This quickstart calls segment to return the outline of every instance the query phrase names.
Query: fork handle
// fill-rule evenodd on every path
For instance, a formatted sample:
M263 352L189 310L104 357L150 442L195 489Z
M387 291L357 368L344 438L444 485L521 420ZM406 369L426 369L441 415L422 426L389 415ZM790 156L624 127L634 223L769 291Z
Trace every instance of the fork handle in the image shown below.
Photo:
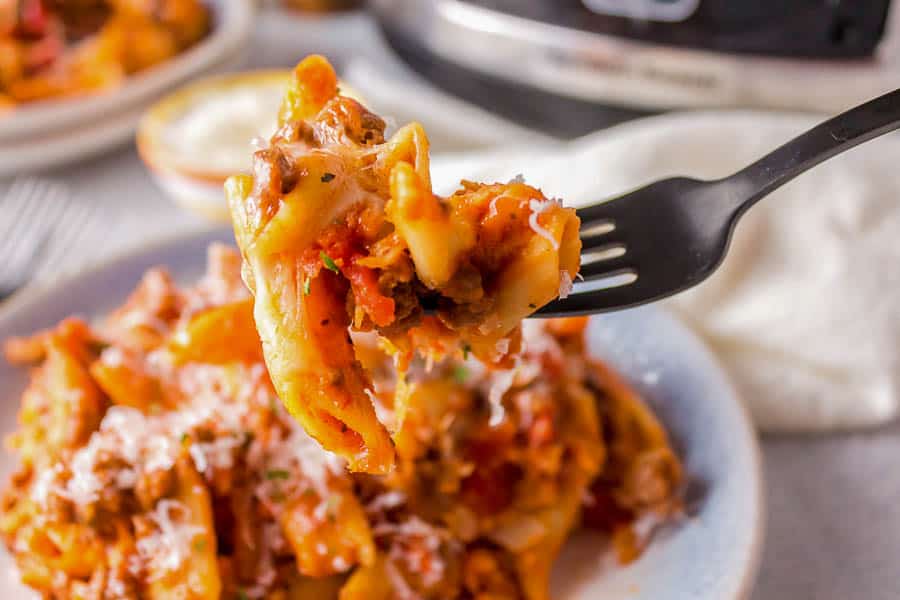
M900 128L900 88L838 115L793 139L749 166L731 176L717 182L726 185L731 197L737 202L735 209L738 216L759 200L806 171L829 159L858 145Z

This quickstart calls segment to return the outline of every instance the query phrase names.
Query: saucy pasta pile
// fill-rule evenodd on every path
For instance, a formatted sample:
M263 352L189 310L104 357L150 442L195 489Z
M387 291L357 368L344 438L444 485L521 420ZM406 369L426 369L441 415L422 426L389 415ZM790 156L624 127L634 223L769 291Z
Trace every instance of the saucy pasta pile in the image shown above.
M98 600L106 598L324 600L491 599L546 600L548 574L557 551L574 528L588 526L609 533L622 560L631 560L647 541L647 526L678 514L682 469L656 419L610 370L585 355L582 319L526 323L520 356L512 369L491 368L471 356L449 356L432 364L413 358L403 379L371 333L354 333L354 353L373 379L372 398L380 419L395 431L396 467L385 475L348 472L344 459L321 448L284 410L269 379L252 314L252 301L240 277L241 257L229 247L212 246L206 275L190 287L178 287L163 269L150 270L125 304L94 325L73 317L35 336L6 342L7 358L33 369L19 412L19 429L7 440L22 462L3 495L0 531L24 581L48 598ZM400 385L409 387L405 418L400 421L391 401Z
M55 97L92 93L119 85L130 74L144 70L171 58L199 41L208 32L210 17L201 0L10 0L0 3L0 110L23 103Z

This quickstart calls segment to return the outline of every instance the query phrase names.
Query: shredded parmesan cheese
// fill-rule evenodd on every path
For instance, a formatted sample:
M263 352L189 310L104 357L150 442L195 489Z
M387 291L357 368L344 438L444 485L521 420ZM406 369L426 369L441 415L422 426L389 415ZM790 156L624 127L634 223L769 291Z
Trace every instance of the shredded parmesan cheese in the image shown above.
M447 531L432 525L415 515L400 523L382 523L372 529L375 536L390 536L395 538L391 541L388 564L403 561L410 572L417 573L426 586L431 586L440 582L444 576L446 565L440 551L444 542L450 539ZM413 547L420 552L406 552ZM423 554L420 550L425 550L427 554Z
M144 474L172 468L182 447L184 436L191 440L189 452L199 472L212 476L212 470L232 468L235 453L245 440L245 421L252 401L251 394L264 392L265 388L257 383L266 375L262 365L256 365L239 377L245 383L232 390L222 389L226 374L222 368L202 365L191 365L178 368L179 386L191 401L177 411L167 411L157 415L146 415L134 408L123 406L111 406L86 445L75 452L69 464L70 478L63 485L58 471L42 473L31 493L43 503L51 492L82 506L94 503L106 486L113 485L121 489L133 488ZM173 368L162 359L148 363L162 377L168 376L165 370ZM195 432L201 429L214 435L213 440L206 442L195 441ZM114 352L111 360L117 360Z
M405 494L399 491L390 491L377 496L365 507L367 512L374 513L382 512L388 510L401 506L405 503L407 499Z
M505 409L503 405L503 397L512 387L516 377L517 367L510 370L496 372L492 378L488 392L488 400L490 411L489 426L494 427L499 426L505 418Z
M46 507L49 498L51 494L63 497L67 496L65 487L60 484L60 479L64 471L62 463L58 463L51 468L47 468L39 472L31 489L30 496L35 502L44 507Z
M532 211L529 217L529 226L533 231L548 241L556 252L559 250L559 243L549 230L540 225L538 218L540 214L557 205L551 200L540 201L542 200L532 199L529 203L529 207Z
M156 533L138 540L136 547L140 556L152 566L155 577L159 577L164 573L178 570L190 556L193 538L203 533L205 529L184 522L190 519L190 509L182 503L171 499L162 499L148 516L159 529Z
M559 298L563 299L567 298L570 294L572 290L574 285L573 280L571 276L567 270L560 270Z
M398 600L422 600L422 597L413 590L408 583L403 575L392 562L389 560L385 562L385 573L390 581L391 586Z
M320 500L313 512L313 517L321 521L327 520L329 509L335 509L340 497L331 493L335 481L346 477L345 460L325 450L294 421L290 420L288 433L284 438L278 431L266 445L256 441L252 443L247 456L248 464L260 473L285 473L286 479L262 480L256 488L255 494L275 516L282 513L285 499L312 489Z

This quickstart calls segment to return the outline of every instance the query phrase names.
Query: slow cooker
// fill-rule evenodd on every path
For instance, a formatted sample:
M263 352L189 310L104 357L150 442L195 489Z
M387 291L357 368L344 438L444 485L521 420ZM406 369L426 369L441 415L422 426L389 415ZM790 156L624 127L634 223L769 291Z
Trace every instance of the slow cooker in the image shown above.
M835 112L900 85L900 9L892 8L890 0L756 0L752 2L733 0L370 0L388 43L415 69L441 87L524 124L561 135L576 135L635 116L677 108L722 107L749 107L828 112Z

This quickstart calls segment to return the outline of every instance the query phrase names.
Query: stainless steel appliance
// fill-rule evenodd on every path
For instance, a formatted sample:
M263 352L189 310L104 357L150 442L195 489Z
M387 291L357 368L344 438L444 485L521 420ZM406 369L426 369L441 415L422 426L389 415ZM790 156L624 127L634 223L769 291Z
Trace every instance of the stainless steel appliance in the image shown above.
M370 0L388 41L407 62L438 85L514 119L557 134L574 135L638 115L675 108L714 107L757 107L835 112L900 85L900 11L887 0L583 0Z

